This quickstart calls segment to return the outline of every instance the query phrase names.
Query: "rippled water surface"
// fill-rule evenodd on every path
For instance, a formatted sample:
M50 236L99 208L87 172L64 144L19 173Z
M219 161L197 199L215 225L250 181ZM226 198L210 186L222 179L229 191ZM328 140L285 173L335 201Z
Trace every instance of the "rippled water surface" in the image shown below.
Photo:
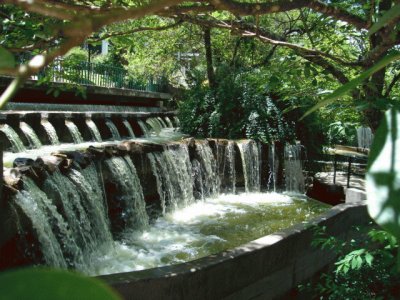
M185 208L179 209L158 219L148 229L141 231L125 232L123 240L115 243L114 251L98 259L96 270L90 270L90 274L106 274L133 271L180 263L189 261L239 246L253 240L302 222L309 220L327 210L328 206L313 200L274 193L250 193L252 194L226 195L221 195L217 198L194 203Z

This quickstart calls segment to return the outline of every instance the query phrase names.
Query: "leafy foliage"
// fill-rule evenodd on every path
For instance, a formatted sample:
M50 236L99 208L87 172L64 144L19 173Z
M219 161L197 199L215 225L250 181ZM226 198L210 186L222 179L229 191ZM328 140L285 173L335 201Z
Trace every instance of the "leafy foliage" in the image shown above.
M181 126L183 131L196 136L207 136L240 139L238 138L252 138L265 142L290 140L294 139L294 132L270 96L266 93L261 93L247 81L244 75L239 75L230 73L226 71L220 71L219 76L220 80L217 90L213 90L205 86L200 83L196 85L188 92L184 102L181 103L179 117L181 121Z
M339 121L337 121L330 124L329 123L328 136L328 141L330 145L337 145L335 144L344 145L355 145L356 137L357 132L356 131L358 124L354 123L345 122Z
M383 230L372 228L357 228L359 236L347 242L337 238L330 236L326 233L326 227L316 227L313 245L324 250L334 251L338 256L333 272L322 274L319 280L316 284L309 283L300 287L302 289L312 294L314 299L397 299L400 295L400 287L399 283L400 275L396 270L396 257L395 252L398 246L398 241L394 236Z

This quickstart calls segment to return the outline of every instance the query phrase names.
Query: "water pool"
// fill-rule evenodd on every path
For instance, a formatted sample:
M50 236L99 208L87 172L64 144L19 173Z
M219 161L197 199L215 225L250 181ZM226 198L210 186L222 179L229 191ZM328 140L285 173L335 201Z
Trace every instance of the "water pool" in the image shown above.
M187 262L239 246L248 242L299 223L307 221L329 209L329 206L302 196L292 196L275 193L249 193L236 195L230 194L223 194L216 198L197 202L159 218L146 229L139 231L126 231L120 240L114 242L114 247L109 251L99 256L90 264L92 268L86 272L91 275L118 273L140 270Z

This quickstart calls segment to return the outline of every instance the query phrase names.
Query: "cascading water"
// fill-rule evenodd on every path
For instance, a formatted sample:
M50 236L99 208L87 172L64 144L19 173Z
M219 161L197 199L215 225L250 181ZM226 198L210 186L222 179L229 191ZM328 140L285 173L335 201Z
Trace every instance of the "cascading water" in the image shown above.
M86 123L91 133L93 139L97 142L102 142L102 138L98 128L97 126L91 118L87 118L86 121Z
M121 140L121 137L118 130L116 126L112 120L108 119L107 121L106 119L106 124L110 131L114 140Z
M231 193L236 194L236 180L235 157L235 143L232 141L228 141L225 145L224 142L220 143L217 139L216 146L216 157L218 178L219 182L219 189L226 193Z
M142 189L136 169L128 155L124 157L112 157L106 160L105 163L119 192L116 206L121 207L121 213L118 217L119 220L111 220L121 223L116 226L122 227L118 229L142 229L147 227L149 223L149 219L147 213Z
M369 149L371 146L373 138L373 135L371 129L368 127L359 127L361 128L357 128L357 135L358 147L360 148Z
M166 124L167 122L168 127L173 128L174 127L172 123L172 122L168 116L166 116L165 118Z
M69 131L74 143L77 144L83 143L84 141L80 132L78 128L74 122L70 120L66 120L65 123Z
M261 188L260 171L260 150L256 142L250 140L248 141L243 141L237 142L240 152L242 160L244 181L245 183L245 192L259 192Z
M224 161L224 169L228 174L229 181L228 182L225 187L225 188L228 193L232 193L235 194L236 190L236 180L235 159L235 144L233 141L229 141L225 151L226 151L226 153Z
M89 216L89 218L92 222L93 233L102 244L105 249L111 248L113 244L112 234L110 230L109 221L107 217L106 202L103 192L102 182L100 180L99 175L93 163L83 169L75 168L71 169L67 176L74 184L82 199L84 199L83 204L84 207Z
M167 128L168 127L166 123L161 117L157 117L157 121L158 120L162 127L163 128Z
M168 189L168 187L172 187L170 178L169 173L162 167L166 165L163 164L164 156L160 153L148 153L147 156L150 162L153 174L156 179L156 183L157 191L160 197L161 209L162 215L165 215L166 211L166 206L167 200L175 197L173 189Z
M180 122L178 118L179 117L174 116L173 118L176 125L176 127L180 127Z
M13 148L13 151L16 152L21 152L26 150L26 149L23 143L13 128L7 124L3 124L1 125L0 126L0 131L2 131L6 136L10 142Z
M179 144L178 146L166 146L163 152L148 153L148 157L151 163L153 174L155 175L157 182L157 187L161 200L163 213L165 213L168 204L169 210L174 210L180 207L184 207L193 202L194 201L193 190L192 169L189 157L189 153L187 145L183 144Z
M150 133L146 125L142 120L138 120L138 124L142 131L144 136L146 137L150 137Z
M44 192L39 189L31 178L24 178L24 189L15 196L15 202L24 212L30 219L35 230L42 249L43 257L46 263L53 266L61 268L73 267L80 270L83 268L83 258L81 250L77 245L67 224L54 205Z
M92 227L95 225L90 218L84 207L91 204L90 202L84 204L85 199L75 186L73 182L67 177L62 175L60 171L56 170L53 174L49 175L46 179L43 186L43 190L49 198L53 200L53 204L57 202L62 203L63 210L67 220L70 229L78 246L86 253L95 253L99 246L99 241L95 235L96 230ZM85 258L85 263L90 263L90 259ZM101 228L96 231L103 230Z
M155 118L150 118L146 120L146 122L151 128L155 133L157 135L159 135L162 129L162 127L158 120Z
M267 184L268 190L272 190L272 191L276 192L277 186L277 176L278 166L279 162L276 156L276 150L275 145L276 144L272 143L269 148L269 157L268 157L270 169L269 172L268 180Z
M203 143L196 143L196 151L198 159L195 159L192 163L193 173L195 179L194 181L196 188L200 196L199 198L204 199L207 197L213 197L220 193L219 192L220 181L217 175L217 164L210 147L207 141Z
M130 123L129 122L126 118L125 120L124 118L123 123L129 134L130 139L131 138L135 138L135 135Z
M130 156L113 156L94 162L88 158L72 165L69 169L57 170L48 175L39 187L29 178L25 178L25 188L15 196L15 201L32 221L33 227L41 246L46 265L67 268L71 267L92 275L125 272L187 261L234 247L266 234L271 233L307 219L323 210L319 205L302 200L296 201L286 195L254 193L260 189L260 151L258 145L251 141L242 141L238 143L243 163L246 191L253 193L236 195L229 194L219 195L221 182L220 177L224 177L225 192L236 192L235 142L231 141L221 143L215 157L208 141L197 141L193 144L179 143L162 144L147 152L148 161L143 160L138 174ZM158 192L163 216L152 220L151 225L146 210L146 205L140 180L151 184L149 178L155 178L155 188ZM145 167L150 161L152 176ZM203 199L196 202L195 198Z
M285 175L286 191L294 193L298 193L303 194L305 191L305 181L303 173L301 155L302 145L292 145L286 144L285 146L284 157Z
M41 122L41 124L45 130L48 136L49 140L52 145L58 145L60 144L58 136L56 131L53 125L46 119L42 119Z
M37 149L43 146L42 145L42 144L35 132L26 122L20 122L20 128L25 135L29 142L31 146L32 147Z

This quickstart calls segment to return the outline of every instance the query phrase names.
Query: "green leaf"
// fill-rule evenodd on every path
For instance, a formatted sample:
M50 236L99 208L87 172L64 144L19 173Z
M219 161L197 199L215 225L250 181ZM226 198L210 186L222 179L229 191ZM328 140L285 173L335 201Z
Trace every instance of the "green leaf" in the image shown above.
M387 111L375 135L374 141L371 148L366 178L367 200L369 215L380 225L396 237L400 239L400 171L400 116L400 112L395 109Z
M337 89L323 100L316 104L303 115L300 120L301 120L313 112L320 108L329 104L334 100L338 98L347 94L347 93L355 88L365 80L378 71L388 65L392 62L396 60L400 59L400 52L394 51L386 56L369 69L365 71L358 76L347 83L343 85Z
M0 47L0 69L14 68L15 66L15 59L12 53L7 50L1 46Z
M369 35L371 35L375 33L383 27L398 17L400 17L400 4L396 4L389 10L384 13L381 18L379 18L378 22L374 23L372 27L369 29L368 34Z
M352 259L351 264L351 269L357 269L358 267L358 260L356 259Z
M362 265L363 261L361 257L359 255L356 260L357 260L357 264L356 269L360 269Z
M374 258L370 253L366 253L365 257L366 263L370 266L372 266L372 262Z
M121 299L113 290L100 280L93 278L86 277L82 275L75 273L59 270L39 269L23 269L15 271L5 272L0 274L0 300L17 300L21 299L40 300L52 299L63 300L85 300L89 299L104 300L119 300Z

